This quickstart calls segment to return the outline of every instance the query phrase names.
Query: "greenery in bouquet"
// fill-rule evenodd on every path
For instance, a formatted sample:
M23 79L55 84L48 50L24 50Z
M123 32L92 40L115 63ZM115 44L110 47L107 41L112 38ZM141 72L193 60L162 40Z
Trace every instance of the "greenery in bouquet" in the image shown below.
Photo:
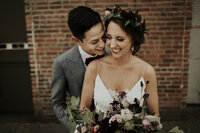
M145 106L141 106L140 104L140 100L135 98L132 103L126 101L126 93L125 91L121 91L114 97L114 101L110 104L110 108L106 113L102 112L99 110L94 110L88 113L85 109L81 110L79 106L80 100L79 98L71 97L71 106L68 106L64 113L68 114L72 126L70 132L73 133L77 129L80 133L84 132L89 133L162 133L162 125L160 122L160 118L156 116L147 114L147 107ZM171 130L167 133L183 133L183 131L179 130L177 126ZM144 93L143 98L148 98L149 94L145 94ZM85 128L85 131L82 130Z

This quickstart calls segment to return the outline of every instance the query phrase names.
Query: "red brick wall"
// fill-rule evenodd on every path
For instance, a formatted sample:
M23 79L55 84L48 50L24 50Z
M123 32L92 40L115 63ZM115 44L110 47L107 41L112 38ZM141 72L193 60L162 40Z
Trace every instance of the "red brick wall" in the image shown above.
M114 4L118 4L123 8L131 7L133 9L137 8L146 20L148 28L152 31L146 37L146 43L142 47L138 55L139 56L154 66L156 71L158 80L159 102L161 108L165 107L184 108L186 104L186 100L188 80L188 64L190 32L192 16L192 0L175 0L177 1L169 0L113 0L114 2L107 0L56 0L50 0L46 1L40 0L25 0L26 20L29 42L33 44L33 48L30 52L30 59L33 95L34 109L35 115L52 115L53 113L50 102L50 89L52 66L54 58L73 46L75 45L71 39L71 34L67 25L67 19L69 10L79 5L88 6L99 12L103 16L105 7L114 7Z

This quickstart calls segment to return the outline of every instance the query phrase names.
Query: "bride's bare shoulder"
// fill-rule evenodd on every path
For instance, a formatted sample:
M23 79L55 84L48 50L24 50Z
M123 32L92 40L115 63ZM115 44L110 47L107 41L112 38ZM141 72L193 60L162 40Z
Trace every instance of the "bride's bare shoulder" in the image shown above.
M111 56L109 55L103 57L99 59L98 60L98 61L106 64L110 64L110 60Z
M97 60L93 60L95 61L90 62L88 66L87 67L86 72L92 74L94 74L94 76L97 72L97 67L98 63L97 65Z
M135 61L133 62L137 62L136 65L137 63L139 67L143 68L143 70L144 70L146 74L150 74L150 75L155 73L154 67L150 64L142 59L138 57L134 56L133 60Z

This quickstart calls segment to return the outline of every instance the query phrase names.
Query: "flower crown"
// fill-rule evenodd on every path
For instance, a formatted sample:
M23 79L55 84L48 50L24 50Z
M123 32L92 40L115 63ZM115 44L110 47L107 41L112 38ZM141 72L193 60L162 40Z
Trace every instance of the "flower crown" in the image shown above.
M114 18L125 19L125 26L126 26L130 25L131 27L141 31L144 33L147 33L149 30L146 28L145 21L144 19L142 23L141 20L142 22L142 18L140 14L138 14L138 10L135 11L135 13L132 12L130 8L123 10L117 5L114 6L117 6L113 9L109 8L106 8L105 13L105 20L110 20L108 19Z

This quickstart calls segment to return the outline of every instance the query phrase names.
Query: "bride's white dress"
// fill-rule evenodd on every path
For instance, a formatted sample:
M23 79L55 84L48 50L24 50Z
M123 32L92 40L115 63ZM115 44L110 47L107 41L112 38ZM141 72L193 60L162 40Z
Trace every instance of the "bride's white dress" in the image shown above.
M113 102L114 99L113 96L114 95L119 92L112 91L114 90L108 90L110 89L106 88L102 80L101 81L101 77L97 74L95 81L94 96L94 100L95 106L97 110L100 110L105 113L109 110L110 103ZM133 103L135 98L139 99L140 100L141 98L140 105L144 104L143 103L143 95L145 94L145 90L146 86L143 76L142 76L132 88L133 89L127 90L124 91L127 92L126 98L129 103ZM140 85L143 84L142 86Z
M101 110L101 112L104 112L104 116L105 116L110 107L110 103L112 103L114 99L114 96L118 94L118 92L111 90L107 88L106 87L101 79L101 78L98 73L95 80L94 95L94 101L95 107L98 111ZM144 70L142 76L139 80L138 80L136 84L129 90L126 89L122 91L125 91L126 93L126 99L128 103L134 103L134 99L136 98L140 100L140 106L142 106L144 101L143 96L145 93L146 84L143 77L144 73ZM78 131L76 129L74 133L78 133ZM98 72L99 74L99 69ZM143 84L142 86L140 85Z

